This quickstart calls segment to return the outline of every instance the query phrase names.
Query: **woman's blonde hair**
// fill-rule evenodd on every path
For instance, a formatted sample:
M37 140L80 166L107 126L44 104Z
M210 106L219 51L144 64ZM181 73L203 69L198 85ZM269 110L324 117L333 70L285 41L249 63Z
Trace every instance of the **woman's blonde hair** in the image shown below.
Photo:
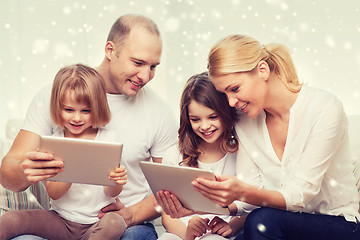
M260 61L264 61L269 65L270 71L275 73L283 82L288 89L293 92L298 92L302 86L299 82L295 67L287 47L281 44L268 44L264 46L262 45L256 40L251 37L243 35L231 35L217 42L211 50L208 57L208 68L210 76L220 76L233 73L246 72L252 72Z
M103 127L110 121L111 115L107 100L104 81L100 74L94 69L82 64L73 64L75 65L65 66L59 70L54 79L52 87L50 109L52 118L55 124L63 128L63 120L61 116L61 112L64 104L64 98L66 90L71 90L74 94L75 101L87 104L90 109L90 116L93 127Z

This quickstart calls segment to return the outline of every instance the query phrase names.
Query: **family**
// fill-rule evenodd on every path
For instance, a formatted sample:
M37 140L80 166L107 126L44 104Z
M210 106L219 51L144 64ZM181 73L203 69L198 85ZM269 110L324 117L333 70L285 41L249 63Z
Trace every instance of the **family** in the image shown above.
M17 193L43 180L51 202L51 209L9 211L0 217L0 239L119 239L123 240L160 239L234 239L257 240L268 239L295 240L345 240L360 239L359 202L349 149L347 121L342 104L334 94L301 84L288 49L282 44L262 44L250 36L237 34L225 37L212 46L208 57L207 72L195 74L188 79L181 96L179 128L169 106L146 85L154 76L161 59L162 43L159 29L152 20L142 15L128 14L117 19L108 34L103 62L95 69L83 64L67 65L58 71L51 86L44 87L36 96L29 107L24 124L2 162L0 173L1 185ZM114 187L45 181L64 170L64 163L53 159L51 154L37 151L40 135L123 142L122 165L114 167L108 177L116 183ZM146 180L139 166L140 161L152 161L168 165L185 166L211 170L216 174L216 180L198 178L193 180L192 186L207 198L230 211L229 216L200 213L183 207L177 196L167 191L160 191L150 196ZM158 237L152 221L160 216L166 232Z

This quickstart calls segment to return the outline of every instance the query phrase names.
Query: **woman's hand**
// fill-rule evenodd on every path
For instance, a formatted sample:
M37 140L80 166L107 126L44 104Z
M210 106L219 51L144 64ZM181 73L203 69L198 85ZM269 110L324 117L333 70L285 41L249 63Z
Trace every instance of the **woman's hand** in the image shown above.
M241 200L242 194L242 189L246 184L237 179L235 176L217 176L217 180L211 180L203 178L199 178L195 179L192 183L196 190L200 192L203 195L208 198L215 203L223 207L227 207L229 205L235 200Z
M173 218L178 218L194 214L195 212L192 210L187 209L183 207L181 203L175 195L167 191L159 190L156 194L157 199L158 203L162 208L165 213Z

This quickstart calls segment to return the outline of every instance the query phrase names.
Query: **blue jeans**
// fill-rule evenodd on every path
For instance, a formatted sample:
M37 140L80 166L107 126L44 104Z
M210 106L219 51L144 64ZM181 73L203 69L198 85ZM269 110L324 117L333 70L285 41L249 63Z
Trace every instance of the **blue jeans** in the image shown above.
M120 240L156 240L157 238L158 237L153 224L151 223L143 223L145 224L141 224L133 226L132 226L126 229ZM32 235L24 235L11 239L14 240L44 240L43 238Z
M132 226L126 229L120 240L157 240L158 236L155 230L155 228L153 224L151 223L142 223L144 224L140 224Z
M245 239L248 240L305 240L351 240L360 239L360 223L350 222L341 216L336 216L316 214L293 212L271 208L264 207L255 210L249 214L245 222L244 231L244 235L237 238L239 240Z

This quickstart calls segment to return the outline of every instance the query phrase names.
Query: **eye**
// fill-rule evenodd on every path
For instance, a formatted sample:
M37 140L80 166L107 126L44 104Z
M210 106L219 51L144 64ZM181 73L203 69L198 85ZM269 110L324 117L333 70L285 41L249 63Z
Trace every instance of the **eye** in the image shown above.
M142 62L137 61L133 61L134 65L138 66L142 66Z
M150 69L153 70L155 70L157 66L158 65L151 65Z
M199 120L198 118L190 118L190 121L195 123L196 122L200 121Z
M212 119L213 119L213 120L218 118L218 116L217 115L213 115L208 118Z
M73 112L74 110L70 108L63 108L64 111L69 112Z
M91 112L90 109L85 109L81 111L82 113L89 114Z
M237 86L233 88L232 87L231 91L236 93L237 91L238 93L239 87Z

